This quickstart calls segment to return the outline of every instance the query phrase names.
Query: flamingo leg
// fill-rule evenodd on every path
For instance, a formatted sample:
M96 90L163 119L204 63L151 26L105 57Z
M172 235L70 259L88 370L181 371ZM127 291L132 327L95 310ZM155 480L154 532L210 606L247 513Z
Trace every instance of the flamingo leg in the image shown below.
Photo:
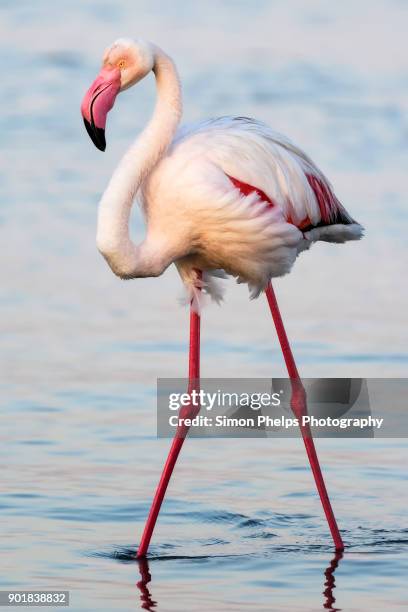
M190 427L183 425L179 425L172 443L149 513L137 553L137 558L141 558L146 555L157 519L168 485L180 452ZM190 306L190 333L189 356L189 377L188 392L190 393L195 389L199 389L200 365L200 315ZM182 408L179 412L180 418L194 418L201 408L191 405Z
M298 372L297 368L282 319L272 284L270 281L266 290L266 295L276 329L286 366L291 383L292 388L291 405L293 411L300 420L307 412L306 394ZM336 550L341 551L345 549L331 505L319 463L310 427L301 424L300 428L307 454L320 498L335 546Z

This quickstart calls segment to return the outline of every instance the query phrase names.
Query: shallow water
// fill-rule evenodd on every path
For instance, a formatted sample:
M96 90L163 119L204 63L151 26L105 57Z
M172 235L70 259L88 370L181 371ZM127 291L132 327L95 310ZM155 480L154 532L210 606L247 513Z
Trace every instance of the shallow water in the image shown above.
M335 558L301 443L297 440L187 440L152 543L149 567L138 567L133 557L169 442L156 439L155 378L186 375L187 312L176 303L181 290L176 273L171 269L160 279L122 283L111 275L94 246L96 207L101 192L120 154L148 118L155 97L152 79L122 96L109 119L107 153L102 155L88 142L78 110L82 95L97 70L102 49L119 35L142 36L157 41L177 60L184 86L186 120L231 113L257 116L305 147L330 177L340 198L367 230L363 242L342 246L318 245L300 258L290 276L275 283L303 376L405 376L407 369L406 194L408 77L405 58L406 4L398 1L344 2L329 9L324 2L209 2L203 3L122 1L2 2L0 46L2 51L0 225L2 232L3 279L0 287L2 400L0 438L2 537L1 588L69 588L73 610L149 609L162 610L362 610L407 609L406 442L401 440L318 440L318 448L347 550L341 559ZM284 368L264 300L248 303L246 289L229 283L224 307L208 306L203 317L203 376L243 377L283 376ZM139 237L143 230L136 210L133 231Z

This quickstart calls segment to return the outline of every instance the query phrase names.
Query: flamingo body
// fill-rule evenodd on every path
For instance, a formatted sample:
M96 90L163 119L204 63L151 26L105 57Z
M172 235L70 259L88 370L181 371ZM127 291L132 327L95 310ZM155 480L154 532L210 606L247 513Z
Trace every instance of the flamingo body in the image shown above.
M142 199L150 240L157 240L157 247L180 255L174 257L174 261L190 294L197 284L196 269L204 271L202 286L216 301L220 300L220 293L213 278L222 270L250 286L252 297L256 297L266 286L270 278L284 275L289 272L298 254L317 240L336 242L359 239L362 233L362 227L352 219L334 195L331 187L325 176L303 152L263 123L240 117L224 117L182 128L176 135L168 151L142 184Z

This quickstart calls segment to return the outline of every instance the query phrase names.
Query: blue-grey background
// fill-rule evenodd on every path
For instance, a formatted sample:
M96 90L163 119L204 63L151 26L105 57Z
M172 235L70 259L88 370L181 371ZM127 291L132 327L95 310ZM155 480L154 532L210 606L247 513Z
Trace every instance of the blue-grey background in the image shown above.
M197 2L144 0L3 0L0 5L1 107L0 117L1 341L2 406L0 435L1 489L1 587L70 589L73 610L140 609L137 566L112 558L138 542L169 441L155 439L155 378L186 375L187 311L176 302L182 287L173 269L159 279L121 282L112 275L94 246L96 207L101 193L121 154L147 121L155 101L153 77L120 96L109 118L106 154L99 153L87 138L79 111L81 98L98 70L103 49L121 35L155 40L176 60L184 84L185 120L230 113L257 116L304 147L331 179L341 200L366 229L364 241L343 246L317 245L301 256L290 276L275 282L302 376L394 377L407 375L406 195L408 75L406 45L408 5L397 0L327 2L239 0ZM331 543L300 440L191 440L186 444L151 546L150 587L156 610L315 610L322 609L363 610L406 609L407 545L407 443L396 440L318 440L318 446L336 512L348 548L335 573L334 603L325 571L332 559ZM246 289L229 283L224 307L209 306L204 312L202 369L205 376L262 377L286 374L264 299L249 303ZM135 209L134 234L137 239L144 230Z

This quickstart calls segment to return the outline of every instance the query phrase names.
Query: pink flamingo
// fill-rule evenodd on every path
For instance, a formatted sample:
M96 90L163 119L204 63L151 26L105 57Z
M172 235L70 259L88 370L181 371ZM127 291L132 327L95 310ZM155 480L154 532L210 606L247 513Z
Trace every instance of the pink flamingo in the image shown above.
M252 299L265 291L292 385L292 409L301 416L307 410L305 394L282 321L271 280L289 272L298 254L319 240L340 243L362 237L362 227L353 220L334 194L328 180L304 152L262 123L245 117L221 117L178 129L182 111L182 99L179 77L173 61L157 46L148 42L119 39L105 51L101 71L85 95L81 109L87 131L98 149L105 150L105 131L106 117L118 93L134 85L152 71L156 78L157 100L153 116L144 130L130 147L116 169L101 200L98 213L97 246L114 273L123 279L160 276L172 262L176 266L190 298L189 390L199 385L200 337L200 303L204 292L219 303L221 294L216 277L228 274L249 285ZM180 427L174 439L152 505L137 553L138 558L145 556L169 481L188 430ZM322 475L310 429L303 427L301 431L311 467L336 550L344 548ZM146 237L140 245L134 245L129 236L129 218L135 194L139 196L147 227Z

